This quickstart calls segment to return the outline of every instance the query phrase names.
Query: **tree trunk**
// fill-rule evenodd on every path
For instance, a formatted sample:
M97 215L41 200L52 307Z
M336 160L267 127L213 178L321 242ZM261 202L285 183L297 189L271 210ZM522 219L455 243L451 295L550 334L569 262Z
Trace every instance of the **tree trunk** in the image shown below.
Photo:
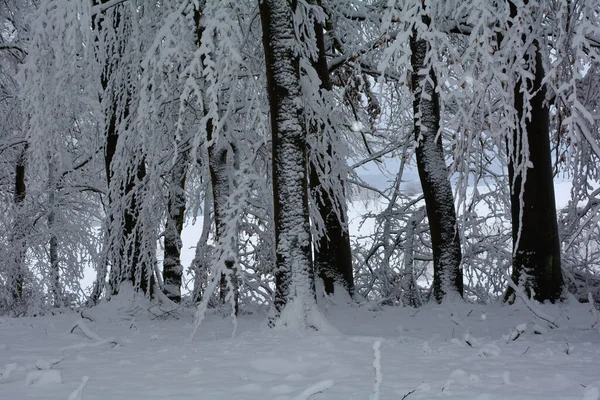
M102 101L108 103L106 119L105 146L105 164L108 193L108 233L110 238L113 255L110 260L110 274L109 278L112 294L117 294L122 283L129 280L135 289L143 291L147 295L151 296L155 284L154 269L142 260L142 243L138 220L139 216L139 207L135 189L137 184L143 180L146 174L145 160L140 161L125 179L114 179L115 173L113 166L119 143L124 138L120 136L119 127L122 123L128 123L132 95L127 88L124 94L115 93L115 84L114 79L121 73L131 73L127 71L118 71L122 67L120 59L125 49L125 39L120 37L121 43L113 43L111 49L114 53L105 62L101 77L101 82L104 92ZM127 32L124 26L127 22L123 12L124 6L118 4L111 8L114 15L111 28L117 31ZM92 26L97 32L101 32L107 21L94 15ZM128 198L128 203L126 207L121 206L122 198ZM107 0L94 0L94 4L104 4ZM118 194L119 198L114 198L114 194Z
M561 259L554 190L549 132L549 109L545 103L546 89L542 82L544 73L539 43L534 39L535 53L535 80L521 78L514 90L518 124L507 144L509 156L508 172L511 191L511 208L513 245L512 278L514 282L523 287L529 295L534 294L534 298L539 301L549 300L553 302L561 298L563 287L563 278L561 268ZM521 86L527 87L527 93L535 93L529 101L530 109L530 117L524 117L525 103ZM525 55L524 62L526 66L530 56ZM507 298L513 293L511 288L507 292ZM528 159L530 165L525 164Z
M550 120L549 110L546 103L546 88L542 83L544 72L539 40L534 39L531 45L535 50L535 59L531 60L529 51L524 53L522 66L534 64L533 79L519 77L514 88L514 104L517 115L516 127L507 141L509 183L511 190L511 210L513 245L512 280L523 288L529 296L533 294L537 301L557 301L562 294L563 284L560 255L560 248L553 181L549 126ZM511 19L517 18L520 9L513 2L508 0ZM529 101L529 115L525 115L525 92L534 94ZM525 0L521 11L530 12L531 8ZM507 300L512 297L513 289L509 288L504 296ZM504 38L500 31L497 39L500 46ZM528 39L522 36L523 42Z
M173 168L170 181L168 206L164 237L163 288L166 296L171 300L177 303L181 303L181 291L183 267L181 264L181 254L182 240L181 235L184 223L186 204L185 192L187 152L179 157L176 164Z
M48 174L48 207L47 224L50 237L49 242L49 256L51 276L51 290L54 303L54 307L61 307L63 304L62 297L62 293L60 281L60 269L58 251L58 239L56 231L56 194L55 167L54 163L50 160L48 165L49 169ZM52 158L50 154L48 158Z
M14 301L20 301L23 296L23 292L26 270L25 262L26 254L26 244L25 240L26 236L25 231L26 227L23 221L22 210L26 194L26 178L25 174L26 170L25 166L28 146L25 145L17 158L15 168L15 190L13 199L15 207L15 219L13 227L13 233L11 239L11 244L14 249L14 264L15 271L13 280L10 288Z
M322 183L319 171L331 171L335 179L339 179L339 184L343 186L343 179L331 165L325 166L310 164L310 186L316 201L317 208L324 225L324 233L318 240L314 249L315 267L324 285L325 292L333 295L335 285L343 286L352 297L354 290L351 247L346 212L345 199L341 199L334 193L325 189ZM318 51L318 59L313 61L313 66L317 72L321 83L320 89L328 92L332 90L327 62L324 38L324 26L315 21L314 28ZM316 124L310 127L311 134L317 135L322 134L321 127ZM330 158L336 157L331 141L327 146L327 153Z
M219 247L231 247L233 253L237 253L237 232L227 232L227 225L225 220L227 211L227 205L231 191L232 160L235 155L235 148L229 143L224 143L223 138L213 138L214 129L212 119L208 119L206 127L209 161L209 169L213 199L213 209L215 228L215 241ZM237 272L238 266L234 257L227 257L224 262L227 271L221 274L219 285L219 303L224 304L230 291L234 297L234 312L237 316L238 308L238 295ZM204 4L200 4L200 8L195 8L194 16L196 27L196 46L201 47L204 29L201 24L202 10ZM202 60L204 64L204 56Z
M414 91L413 109L414 115L414 133L417 144L415 151L419 175L424 195L432 245L434 268L433 293L437 302L441 303L446 297L463 296L463 285L461 264L461 250L452 190L448 176L441 139L438 133L440 126L440 115L439 96L435 90L437 83L435 74L431 66L425 64L427 54L430 50L428 42L418 37L418 32L414 29L410 39L412 74L412 87Z
M208 279L209 263L211 258L210 253L211 247L208 243L210 232L210 228L212 224L211 212L210 208L212 203L210 196L210 188L207 187L205 194L203 213L202 233L201 234L196 245L195 256L192 262L192 266L194 274L194 288L192 296L193 302L194 304L198 304L202 300Z
M225 219L227 214L227 205L231 190L231 174L232 170L231 166L234 149L225 148L226 144L216 142L208 147L209 159L209 169L211 181L213 200L213 210L216 236L214 241L220 246L227 247L231 247L233 251L237 253L236 249L237 245L237 232L228 232L227 223ZM234 311L237 316L238 309L238 300L237 269L236 260L232 257L225 258L225 265L227 272L221 274L219 288L219 300L220 304L225 304L227 295L231 292L234 297ZM212 127L208 130L209 134L208 140L211 142Z
M401 278L402 296L401 298L403 305L407 305L411 307L421 307L423 303L417 282L414 272L414 260L415 236L419 220L421 220L423 216L421 212L418 212L411 217L407 223L406 231L405 235L406 241L404 248L404 265Z
M118 268L113 267L118 274L111 274L112 279L111 284L113 294L117 294L120 286L123 282L127 281L131 282L134 288L140 290L145 294L151 296L155 283L153 267L143 260L142 251L142 240L138 222L139 218L139 209L135 191L135 186L145 178L146 174L145 164L142 160L138 166L136 175L129 177L129 182L125 185L124 196L130 196L129 204L123 212L123 247L120 251L118 262Z
M275 318L279 317L288 304L296 303L305 314L311 310L314 303L314 276L311 250L308 199L308 179L306 134L300 84L299 58L295 44L295 36L293 19L296 2L288 0L263 0L259 5L262 23L267 79L267 89L270 107L272 138L272 156L274 207L274 220L276 247L275 289Z

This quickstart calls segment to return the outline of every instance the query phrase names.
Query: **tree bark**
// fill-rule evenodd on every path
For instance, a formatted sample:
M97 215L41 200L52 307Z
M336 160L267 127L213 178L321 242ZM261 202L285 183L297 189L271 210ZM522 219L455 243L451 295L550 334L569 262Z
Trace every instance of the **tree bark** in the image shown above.
M535 39L535 79L520 78L515 87L514 92L518 124L507 144L509 156L508 172L511 191L511 209L513 246L512 277L513 281L524 288L527 294L539 301L549 300L553 302L560 299L563 289L563 278L561 268L561 257L553 181L549 126L550 119L548 107L545 103L546 89L542 82L544 72L539 42ZM530 101L530 117L524 117L525 101L522 86L526 87L528 92L534 94ZM524 60L526 66L530 58L526 53ZM512 289L508 289L506 299L512 294ZM527 159L530 166L524 165Z
M226 148L227 144L217 142L209 146L208 150L209 156L209 169L211 180L213 200L213 210L216 236L215 239L219 246L230 246L234 252L237 252L237 230L232 236L232 232L228 232L226 219L228 202L231 191L231 183L232 161L234 150L233 148ZM238 309L238 298L237 271L238 267L233 257L229 257L225 259L225 265L227 272L221 274L219 286L219 303L225 304L227 296L231 291L234 298L234 311L237 316ZM209 134L208 141L212 142L212 127L208 130Z
M230 196L232 183L233 160L235 156L235 147L230 143L226 143L224 138L214 137L214 128L212 119L208 119L206 125L207 143L209 143L208 152L208 163L213 199L213 211L215 227L215 241L218 246L231 247L233 252L237 254L237 233L227 232L226 216L227 212L227 204ZM234 257L227 257L224 262L227 271L221 274L219 285L219 303L224 304L230 291L234 297L234 314L238 314L238 291L237 274L238 266ZM203 38L204 28L201 24L202 9L205 4L200 4L200 8L195 9L194 16L196 27L196 45L200 48ZM204 56L201 61L204 62Z
M50 237L49 242L49 256L51 276L51 291L54 302L54 307L60 307L63 305L61 285L60 282L60 269L58 249L58 239L56 231L56 195L57 187L55 179L55 165L53 161L49 160L48 183L48 207L47 224ZM51 160L51 154L47 157Z
M440 115L439 96L436 92L437 80L432 67L425 64L429 47L428 42L420 38L414 28L410 39L412 74L412 87L414 91L413 109L414 115L414 133L417 146L415 151L419 175L424 195L432 245L434 268L433 293L436 301L440 304L446 297L463 296L463 282L461 264L461 250L453 196L444 155L441 137L438 133L440 126ZM429 25L428 18L424 16L424 22Z
M259 5L262 23L267 79L267 87L270 109L272 137L274 212L274 221L276 245L275 292L275 318L279 317L286 305L295 302L301 302L303 312L308 312L314 302L314 276L311 250L308 199L308 179L306 134L300 84L299 57L296 50L293 21L296 1L284 0L263 0Z
M119 141L124 140L119 133L119 125L126 123L130 115L131 99L132 95L127 88L123 96L115 91L113 79L120 73L128 73L117 70L122 67L120 59L125 49L122 43L111 44L113 53L106 62L100 78L104 93L101 101L109 103L106 119L105 146L105 164L108 193L108 233L112 240L111 246L114 253L110 260L110 272L109 279L112 295L117 294L122 283L126 281L131 282L134 288L143 292L151 297L155 284L154 269L142 260L142 243L138 220L139 216L139 207L135 189L138 183L142 181L147 173L144 159L131 169L130 175L123 180L114 180L115 170L113 166L117 152ZM123 15L123 5L116 5L109 10L114 14L112 25L112 29L118 29L127 23ZM103 28L102 24L107 22L102 17L94 16L92 26L97 32L101 32ZM128 203L126 207L119 207L122 198L128 198ZM108 0L94 0L94 5L103 4ZM120 199L112 198L116 192ZM111 214L116 212L119 218ZM121 225L115 224L122 221Z
M181 303L181 291L183 267L181 264L181 253L182 241L181 234L183 229L186 205L185 190L187 155L187 151L178 158L172 172L170 179L169 196L164 238L163 277L163 289L166 296L171 300L177 303Z
M10 288L14 301L19 302L23 296L23 292L25 280L26 268L25 264L26 252L26 241L25 226L22 215L22 210L26 195L26 168L25 166L28 146L26 144L18 156L15 166L15 190L13 199L15 207L15 220L13 226L13 231L11 239L11 243L15 251L13 260L15 271L14 277Z
M522 65L534 65L533 80L526 77L518 77L514 89L514 105L517 115L516 127L507 141L509 183L511 190L511 207L513 248L512 271L512 280L523 288L527 294L539 301L554 301L559 300L563 290L563 278L561 269L560 248L555 201L550 143L550 118L548 106L546 102L546 87L542 83L544 72L539 40L534 39L532 43L535 59L531 60L530 52L525 52ZM520 9L512 2L508 0L511 19L517 18ZM525 92L535 94L529 101L530 114L525 116ZM513 294L513 289L509 287L504 298L509 301ZM526 0L521 11L531 12L531 7ZM499 31L498 42L500 46L504 38L503 33ZM528 39L524 36L520 39L524 41Z
M336 284L345 289L351 297L354 292L354 286L350 238L347 221L345 199L340 198L323 186L319 171L331 171L333 178L338 180L343 187L343 179L331 165L325 166L310 164L310 186L316 201L317 208L324 225L324 233L318 240L314 248L315 267L324 285L325 292L333 295ZM324 38L324 25L315 21L314 28L318 51L318 58L312 62L321 82L320 89L328 92L332 90L327 62ZM318 135L322 134L320 125L315 124L310 127L311 134ZM331 141L327 146L327 153L330 158L336 157Z

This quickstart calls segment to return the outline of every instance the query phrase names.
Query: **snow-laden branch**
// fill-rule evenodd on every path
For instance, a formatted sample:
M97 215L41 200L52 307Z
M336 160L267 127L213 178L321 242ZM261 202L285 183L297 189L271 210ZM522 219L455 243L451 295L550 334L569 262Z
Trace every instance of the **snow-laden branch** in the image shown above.
M110 0L93 6L91 9L91 15L96 15L101 13L111 8L126 2L127 0Z
M329 379L330 380L324 380L316 383L307 388L295 397L294 396L294 400L308 400L312 396L319 393L323 392L326 390L332 388L335 383L334 381Z
M529 298L522 288L515 284L511 277L506 273L505 278L509 286L513 289L515 294L520 298L531 312L537 317L545 321L553 328L558 328L559 326L555 321L556 319L549 315L544 312L537 307L533 300Z

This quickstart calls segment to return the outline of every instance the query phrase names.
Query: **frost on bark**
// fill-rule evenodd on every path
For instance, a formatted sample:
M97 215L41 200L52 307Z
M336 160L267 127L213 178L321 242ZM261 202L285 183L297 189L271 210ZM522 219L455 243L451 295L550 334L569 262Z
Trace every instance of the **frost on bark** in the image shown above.
M27 145L25 145L19 153L15 166L15 181L13 202L16 210L16 214L11 237L11 244L14 249L14 256L13 260L14 272L10 285L10 289L14 302L20 301L23 295L23 292L26 269L25 261L26 257L26 242L25 225L22 216L22 209L26 194L26 184L25 165L27 154Z
M414 133L417 146L415 150L419 175L425 200L433 253L434 269L433 294L437 302L442 302L445 298L457 295L463 297L463 281L461 264L461 250L453 195L449 179L440 135L438 134L440 126L440 115L439 96L435 91L437 84L436 77L432 67L427 64L427 55L430 50L427 40L419 38L417 30L414 28L410 39L412 75L412 87L414 91L413 107L414 117ZM423 17L423 23L428 24L428 17Z
M181 264L181 254L182 240L181 235L183 228L186 205L185 190L187 157L187 151L182 153L176 162L171 173L169 185L169 195L164 238L163 284L163 290L166 296L171 300L177 303L181 303L181 289L183 268Z
M103 43L106 48L103 70L100 78L103 91L101 99L105 109L105 149L104 158L108 191L108 220L107 227L111 250L109 283L113 294L117 294L122 283L128 281L136 288L151 296L155 281L153 267L142 260L142 243L139 225L139 203L135 191L136 186L146 177L146 168L144 158L123 172L123 162L129 161L118 158L122 156L118 151L119 147L127 147L126 143L120 143L127 139L121 135L122 128L129 126L133 94L130 87L122 85L125 76L135 73L130 70L133 66L123 65L122 59L129 36L128 22L125 6L118 4L95 16L91 22L101 42L103 30L116 31L111 43ZM95 0L93 5L106 4L106 0Z
M214 132L213 120L209 118L206 123L206 140L208 144L208 163L213 201L213 211L215 227L215 242L220 246L230 247L237 255L237 232L228 232L226 219L227 213L227 204L230 197L232 184L233 162L235 155L235 147L222 137L215 137ZM227 257L224 261L226 272L221 274L219 284L219 304L226 304L228 293L232 292L234 312L237 316L238 306L237 262L234 257ZM201 23L204 4L194 10L194 18L196 26L196 45L201 48L204 32L204 28ZM203 55L201 59L203 63L207 60ZM207 115L207 110L203 110L203 114Z
M208 148L209 158L209 170L211 179L215 228L216 235L214 240L222 245L229 246L235 249L236 245L236 237L226 237L227 233L225 218L227 214L227 203L230 196L231 178L231 166L235 149L222 143L218 142L213 144ZM237 275L237 266L234 257L229 257L223 261L228 272L221 274L219 285L219 304L225 304L229 292L233 289L234 303L234 313L237 314L238 310ZM208 139L210 143L212 139L211 135L212 129L210 127Z
M517 126L507 144L509 159L508 169L511 192L511 208L513 245L512 280L525 289L526 293L539 301L549 300L553 302L560 299L563 289L563 278L561 268L560 242L558 231L552 168L549 127L550 119L548 104L546 102L546 87L542 82L544 75L543 63L538 41L534 39L533 43L535 60L531 60L528 52L524 55L523 65L535 65L531 75L535 78L520 77L514 89L515 108L517 113ZM532 96L529 100L529 115L525 115L526 105L525 95ZM512 15L516 15L516 7L511 3ZM509 288L506 296L507 300L513 291Z
M48 204L47 225L50 233L49 246L49 253L50 269L51 283L50 283L52 295L54 303L54 307L59 307L63 306L62 292L60 280L60 268L58 246L59 245L56 230L57 229L56 218L57 206L56 201L57 183L55 179L56 170L55 163L50 159L48 166Z
M333 191L326 189L321 181L322 177L317 170L330 171L334 179L339 179L339 184L343 185L342 177L329 165L311 165L310 166L310 184L320 216L324 224L324 234L319 238L314 250L315 268L324 285L325 292L332 295L336 284L346 289L352 297L354 290L354 286L350 240L344 199L339 198ZM325 51L324 34L324 28L321 23L315 22L314 27L319 59L313 61L313 65L321 82L321 90L328 91L332 90ZM327 153L329 159L335 157L333 144L327 143ZM315 125L310 127L312 134L322 134L320 126Z
M260 4L267 77L267 88L269 100L272 136L274 211L274 218L276 245L276 259L275 276L276 286L274 303L276 319L280 318L286 306L290 306L290 311L301 309L305 320L315 304L314 291L314 279L311 252L308 200L307 149L303 105L302 105L298 56L295 41L293 18L296 2L287 0L263 0Z

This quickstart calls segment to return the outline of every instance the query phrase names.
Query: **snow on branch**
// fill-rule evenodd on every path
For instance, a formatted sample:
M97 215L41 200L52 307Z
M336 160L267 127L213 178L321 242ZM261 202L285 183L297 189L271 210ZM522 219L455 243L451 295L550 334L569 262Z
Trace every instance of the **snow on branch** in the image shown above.
M508 284L514 291L516 295L520 298L531 312L537 317L545 321L553 328L559 328L559 325L555 321L556 319L540 310L537 306L532 299L533 299L533 292L531 300L522 288L515 284L511 277L507 274L505 277Z
M316 394L324 392L326 390L331 388L336 383L332 380L324 380L314 384L307 388L293 399L296 400L308 400L312 396Z
M80 320L75 322L70 331L72 334L76 329L80 329L83 334L88 338L94 341L93 343L80 343L68 346L63 347L58 350L62 353L72 350L82 350L82 349L99 347L107 344L111 344L113 348L120 345L120 341L114 337L110 337L106 339L103 339L88 327L83 320Z

